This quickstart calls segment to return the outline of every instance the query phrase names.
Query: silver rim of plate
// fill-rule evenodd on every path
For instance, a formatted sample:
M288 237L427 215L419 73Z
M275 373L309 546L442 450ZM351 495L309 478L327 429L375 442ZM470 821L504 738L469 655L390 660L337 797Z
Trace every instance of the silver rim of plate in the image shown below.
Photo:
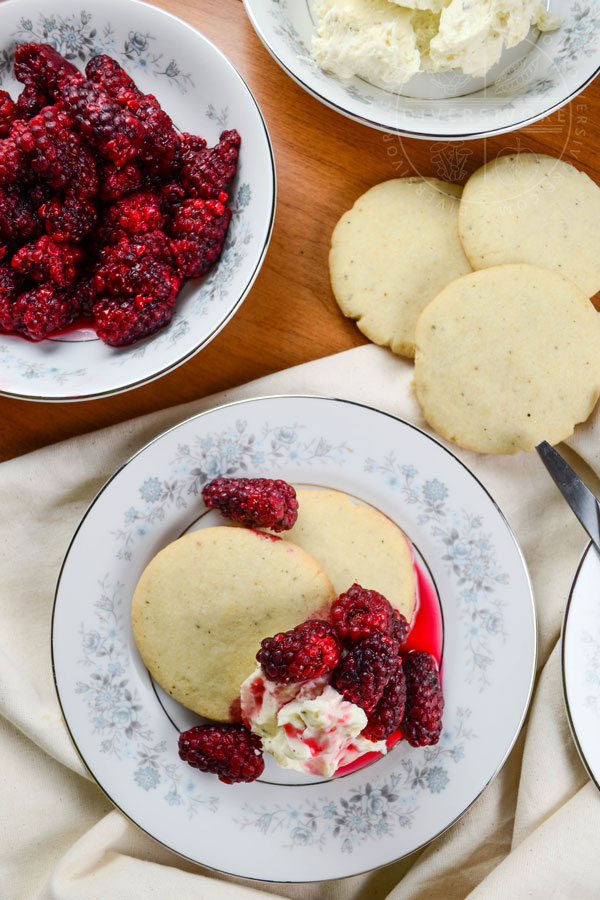
M600 718L600 668L596 668L595 662L600 658L600 615L596 613L597 597L590 592L589 579L600 571L600 557L591 541L582 554L571 587L563 621L561 637L561 666L564 704L572 737L582 762L589 776L600 791L600 756L597 737Z

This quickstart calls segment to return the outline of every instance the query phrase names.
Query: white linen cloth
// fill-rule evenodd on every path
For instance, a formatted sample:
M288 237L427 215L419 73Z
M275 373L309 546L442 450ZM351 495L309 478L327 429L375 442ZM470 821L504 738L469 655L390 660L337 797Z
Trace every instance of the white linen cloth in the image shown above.
M517 535L531 574L539 619L538 677L530 713L520 739L500 774L461 820L420 853L373 873L321 884L264 884L223 876L182 860L153 841L115 810L87 774L69 739L55 694L50 661L50 626L54 591L61 562L76 527L95 493L115 470L150 439L181 420L225 401L276 393L314 393L347 398L382 408L427 430L411 387L413 365L372 344L275 374L230 391L39 450L0 465L0 900L170 900L174 897L233 900L256 897L260 891L292 898L336 900L494 900L498 898L583 899L600 897L600 858L596 841L600 830L600 795L585 773L570 735L562 700L559 637L562 617L573 575L587 538L534 453L500 457L480 455L449 445L491 492ZM578 430L563 451L597 491L592 470L600 477L600 414Z

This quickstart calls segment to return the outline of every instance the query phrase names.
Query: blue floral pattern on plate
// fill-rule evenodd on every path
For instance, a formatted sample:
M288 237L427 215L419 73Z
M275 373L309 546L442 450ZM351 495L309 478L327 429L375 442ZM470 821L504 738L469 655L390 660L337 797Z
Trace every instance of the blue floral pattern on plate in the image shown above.
M581 641L585 662L585 682L586 688L585 705L594 711L596 715L600 718L600 629L595 635L587 631L581 635Z
M241 808L245 815L235 821L241 829L252 828L267 836L285 836L282 847L289 849L315 844L321 850L330 850L332 844L343 853L351 853L368 840L393 839L397 828L411 828L419 805L419 794L423 791L438 795L445 790L451 779L447 764L459 764L464 758L465 742L477 737L468 725L470 710L459 708L456 713L454 732L442 732L439 744L414 753L414 757L402 759L400 769L380 778L376 777L357 788L351 788L336 802L325 796L316 800L310 799L298 804L278 805L269 810L263 806L255 808L246 804Z
M168 466L169 476L157 475L145 479L138 489L141 505L129 506L124 513L121 526L113 535L120 546L116 556L120 559L132 560L132 543L147 534L148 529L164 521L169 508L186 509L191 502L197 506L202 487L210 480L223 476L241 476L252 472L269 472L296 465L310 465L332 463L338 466L343 465L350 450L343 441L333 445L323 437L303 439L304 426L300 423L288 423L276 426L266 423L259 434L250 429L247 420L240 419L221 432L209 432L189 443L180 445Z
M36 20L21 18L18 28L12 34L13 44L4 48L0 61L0 85L3 75L11 72L14 59L14 48L17 43L37 42L50 44L70 61L83 63L100 54L107 54L120 59L122 63L130 63L130 68L146 71L157 77L163 77L176 85L183 94L194 84L190 74L182 72L174 59L167 61L163 58L163 53L156 49L158 41L154 35L142 31L130 30L125 39L118 39L110 22L98 23L91 12L82 9L79 13L64 16L39 14Z
M509 584L509 574L500 570L495 557L493 542L483 529L484 523L481 518L455 506L447 486L436 477L420 483L416 466L399 461L394 453L390 453L381 464L370 457L365 462L365 471L381 474L390 490L399 490L408 504L417 506L420 510L417 520L420 525L426 526L440 546L441 556L456 583L460 617L465 626L464 650L471 662L467 681L476 681L482 690L490 684L488 670L495 660L491 640L507 641L504 619L505 600L495 595L497 588Z
M81 656L79 662L86 674L75 686L76 693L80 695L87 709L90 726L100 739L100 752L113 756L128 765L134 783L143 791L160 790L165 801L170 805L183 805L192 817L202 806L215 813L218 808L218 798L200 791L198 781L189 775L185 778L180 767L174 764L172 750L164 740L157 742L148 721L148 715L138 691L131 687L128 675L129 649L123 637L129 602L124 602L122 584L112 584L108 572L99 585L100 595L93 605L97 621L83 624L79 628Z
M293 396L249 400L209 412L179 425L148 445L106 484L79 527L62 569L54 612L53 659L61 706L80 753L103 788L135 822L163 843L198 862L251 878L298 881L351 875L395 860L441 832L473 802L504 760L521 726L530 695L535 665L535 621L529 583L518 549L494 502L462 465L426 435L394 418L358 404L312 397ZM278 769L271 759L260 781L231 787L189 768L177 757L176 729L191 727L197 719L153 686L135 648L128 615L130 599L143 568L162 546L193 528L211 526L199 496L204 483L219 474L272 475L298 483L328 486L370 503L406 528L426 562L440 597L445 628L442 673L446 705L441 740L435 747L415 749L402 742L369 767L337 779L317 780ZM482 592L475 604L483 627L483 599L488 593L499 601L503 627L492 625L493 664L484 671L489 682L483 692L466 645L463 617L470 605L462 594L476 586ZM501 705L503 716L489 717L489 707ZM189 828L189 816L194 814L199 832ZM235 867L228 848L236 846Z
M11 346L0 344L0 364L16 369L26 380L49 379L60 385L68 383L69 379L78 379L86 375L86 368L80 368L70 371L53 364L46 364L41 361L32 361L24 358Z

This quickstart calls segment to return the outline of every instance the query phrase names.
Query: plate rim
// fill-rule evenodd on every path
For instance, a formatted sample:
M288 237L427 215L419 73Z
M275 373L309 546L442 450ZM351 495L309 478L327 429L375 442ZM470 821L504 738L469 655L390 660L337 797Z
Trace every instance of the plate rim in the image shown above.
M600 772L595 775L586 757L579 737L576 728L568 696L566 672L566 652L568 620L572 605L578 580L589 553L595 547L594 543L590 540L586 546L580 558L572 580L568 598L563 617L560 640L561 644L561 675L563 698L563 702L571 735L581 761L588 775L599 791L600 789Z
M211 342L231 320L238 311L253 286L265 260L273 232L277 206L277 175L274 151L270 133L264 116L256 98L248 83L239 70L229 58L210 38L189 22L171 12L144 0L125 0L129 4L151 10L172 20L206 42L217 55L231 68L242 84L255 107L262 125L267 145L270 168L270 181L272 189L272 199L268 223L263 244L254 267L236 302L221 322L198 344L185 355L154 373L119 387L82 395L73 394L66 396L41 396L34 394L25 394L0 388L0 396L31 402L60 403L69 403L84 402L118 395L149 384L180 367L191 359ZM19 6L20 0L3 0L2 7ZM152 334L144 340L152 340ZM163 333L165 329L161 329L158 334ZM98 0L89 0L94 4Z
M242 0L246 14L256 34L271 56L288 76L309 94L334 111L354 121L383 132L420 140L444 140L453 141L483 139L516 131L541 120L567 105L600 75L600 64L585 81L562 99L557 101L545 110L513 123L490 130L449 133L441 132L415 131L374 120L344 108L318 92L287 66L272 46L257 22L251 4L252 0Z
M415 424L385 410L363 402L335 396L304 393L282 393L278 394L266 394L222 403L187 417L166 429L146 443L119 466L100 488L84 511L70 540L61 563L54 594L51 619L50 642L52 673L55 691L65 726L73 747L95 784L110 801L118 811L150 838L185 860L219 873L252 881L277 884L324 883L365 874L395 863L422 849L440 837L468 812L497 776L506 763L521 733L531 704L536 676L539 649L538 618L532 582L524 555L513 531L498 503L478 477L450 448ZM280 400L292 400L297 399L343 403L383 415L413 430L435 444L463 468L483 491L495 509L517 554L527 584L532 623L532 633L533 641L530 676L524 705L515 731L501 760L481 789L460 812L437 833L408 852L383 864L373 866L348 874L300 881L292 879L280 880L246 875L221 869L188 856L151 834L120 806L100 783L80 751L66 716L62 702L57 678L55 662L55 616L62 575L75 540L93 508L104 492L123 470L150 447L171 433L195 420L219 411L263 401Z

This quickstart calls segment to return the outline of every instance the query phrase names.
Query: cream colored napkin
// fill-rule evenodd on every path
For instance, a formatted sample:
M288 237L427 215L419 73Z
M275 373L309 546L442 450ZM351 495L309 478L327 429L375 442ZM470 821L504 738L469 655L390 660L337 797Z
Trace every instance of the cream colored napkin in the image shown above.
M426 429L411 387L412 365L385 350L369 345L273 375L234 390L56 445L0 465L0 552L2 557L0 591L0 900L171 900L176 895L188 898L251 898L258 890L293 898L341 900L438 900L514 898L596 898L600 896L600 862L596 844L600 826L600 795L587 778L570 737L563 706L558 638L567 595L586 537L535 455L490 457L450 448L473 470L499 503L521 544L532 578L539 617L539 675L528 722L504 769L467 814L444 835L419 854L374 873L323 884L263 884L225 877L179 859L146 836L116 811L86 774L64 727L53 685L50 657L50 627L53 596L59 568L73 532L93 496L111 474L147 441L184 418L223 402L274 393L315 393L352 399L387 410ZM568 443L600 475L599 414ZM576 455L568 451L570 460L585 469Z

